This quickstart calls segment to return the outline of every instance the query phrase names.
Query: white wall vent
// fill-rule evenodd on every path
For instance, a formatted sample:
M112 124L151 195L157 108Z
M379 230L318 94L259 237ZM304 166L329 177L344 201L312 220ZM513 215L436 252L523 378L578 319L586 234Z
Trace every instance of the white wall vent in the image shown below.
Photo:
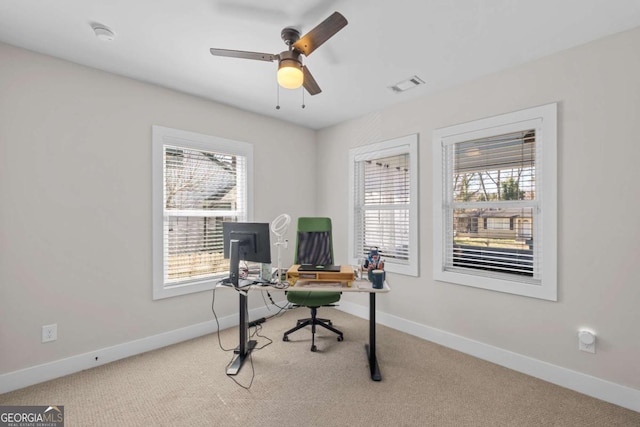
M425 84L423 80L415 75L398 83L388 88L395 92L400 93L406 91L417 86Z

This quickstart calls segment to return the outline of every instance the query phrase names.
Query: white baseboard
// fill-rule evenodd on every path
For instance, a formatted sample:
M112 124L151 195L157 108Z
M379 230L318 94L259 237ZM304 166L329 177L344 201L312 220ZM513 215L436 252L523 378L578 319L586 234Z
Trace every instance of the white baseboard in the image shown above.
M375 315L378 323L409 334L514 370L619 406L635 411L640 412L640 391L512 352L391 315L379 312ZM215 332L217 328L215 320L206 322L121 344L0 375L0 394L8 392L91 368ZM338 309L368 320L368 307L348 302L342 301ZM237 314L219 318L220 330L238 325ZM250 310L250 318L266 317L272 314L266 307Z
M175 330L104 348L12 372L0 375L0 394L23 388L32 385L92 368L118 360L153 350L212 333L218 331L215 319ZM238 325L238 314L219 318L220 330ZM250 310L249 317L251 319L269 316L273 314L265 306Z
M377 312L376 317L377 323L476 357L578 392L640 413L640 390L631 388L532 358L473 340L385 313ZM338 309L362 318L369 319L368 307L341 300Z

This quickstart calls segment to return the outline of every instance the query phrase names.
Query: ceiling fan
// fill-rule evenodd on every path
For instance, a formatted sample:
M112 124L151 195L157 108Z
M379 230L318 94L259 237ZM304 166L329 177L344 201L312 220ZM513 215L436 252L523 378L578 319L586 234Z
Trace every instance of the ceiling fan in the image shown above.
M303 86L311 96L321 92L320 88L307 67L303 65L301 55L308 56L349 23L340 12L335 12L302 37L297 29L292 27L286 27L281 32L281 37L289 49L277 54L273 54L213 48L209 49L212 55L258 60L270 62L278 60L277 80L280 86L289 89L295 89Z

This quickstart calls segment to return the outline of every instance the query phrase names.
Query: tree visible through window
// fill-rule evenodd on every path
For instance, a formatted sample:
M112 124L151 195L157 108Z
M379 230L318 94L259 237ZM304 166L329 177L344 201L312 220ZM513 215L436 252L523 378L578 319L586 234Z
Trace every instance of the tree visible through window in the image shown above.
M252 158L252 150L249 144L234 142L208 136L154 126L153 150L154 220L154 299L212 288L216 280L228 274L229 261L223 258L222 222L248 221L249 211L249 175Z
M165 146L165 195L166 283L179 282L213 276L226 272L229 268L228 260L223 259L222 221L237 221L239 215L244 217L238 202L238 172L244 170L244 158L226 154L201 151L169 146Z
M548 105L436 130L434 136L434 277L439 280L554 300L557 294L556 262L556 104Z
M451 267L469 268L496 272L533 276L532 225L536 200L535 129L522 131L452 144L447 147L447 155L452 161L450 193L452 191L448 221L452 221L453 234L450 257L446 263ZM524 223L529 224L525 230Z

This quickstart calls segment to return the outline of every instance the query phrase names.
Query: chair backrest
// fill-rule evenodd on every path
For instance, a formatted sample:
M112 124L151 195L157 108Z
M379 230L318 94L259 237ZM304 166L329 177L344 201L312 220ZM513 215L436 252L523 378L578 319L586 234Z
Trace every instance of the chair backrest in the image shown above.
M305 264L326 265L333 264L332 226L330 218L322 217L302 217L298 218L296 247L294 260L294 264Z

